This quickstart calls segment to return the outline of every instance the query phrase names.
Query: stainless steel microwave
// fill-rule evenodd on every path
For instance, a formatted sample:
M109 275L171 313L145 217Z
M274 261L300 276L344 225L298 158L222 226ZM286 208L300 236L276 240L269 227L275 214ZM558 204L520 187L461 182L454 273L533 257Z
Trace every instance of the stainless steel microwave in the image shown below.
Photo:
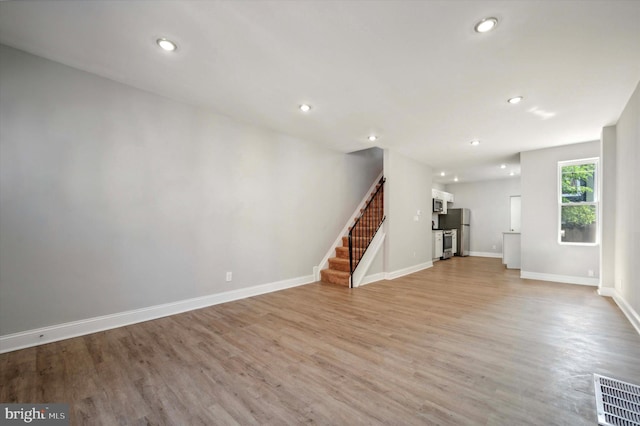
M442 212L443 210L443 200L437 199L433 199L433 212Z

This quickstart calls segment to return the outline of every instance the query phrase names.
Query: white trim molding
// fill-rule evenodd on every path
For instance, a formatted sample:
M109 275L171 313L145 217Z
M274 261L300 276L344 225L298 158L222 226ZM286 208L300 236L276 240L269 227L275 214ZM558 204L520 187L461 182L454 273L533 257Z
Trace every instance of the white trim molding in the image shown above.
M529 279L547 281L570 284L584 285L589 286L598 286L600 282L599 278L582 277L574 276L561 275L551 274L532 272L521 270L520 277L524 279Z
M381 226L370 243L352 275L352 287L359 287L364 279L366 274L381 248L383 247L383 243L386 235L384 231L384 226Z
M613 298L615 302L619 307L632 325L640 335L640 315L632 308L618 291L614 289L614 294Z
M433 261L429 261L424 263L423 263L412 266L395 271L384 274L384 279L391 280L420 271L426 269L433 267Z
M601 296L610 297L614 297L616 292L614 287L599 287L598 292L599 295Z
M220 293L118 313L66 323L0 336L0 353L8 352L107 330L160 318L210 306L295 287L315 282L314 277L310 275Z
M380 273L373 274L365 277L363 279L360 283L359 285L360 287L368 284L384 280L385 276L384 272L380 272Z
M503 254L502 253L488 252L478 252L470 251L468 256L481 257L498 258L502 258Z
M612 297L615 302L637 332L640 335L640 314L633 309L627 302L621 294L615 288L609 287L603 287L598 290L599 295L607 297Z

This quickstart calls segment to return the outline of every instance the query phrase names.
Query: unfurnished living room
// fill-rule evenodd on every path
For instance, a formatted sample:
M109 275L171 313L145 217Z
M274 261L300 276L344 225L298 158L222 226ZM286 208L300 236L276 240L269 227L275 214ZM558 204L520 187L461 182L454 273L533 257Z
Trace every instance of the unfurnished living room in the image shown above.
M141 425L387 424L402 425L640 425L640 241L640 0L499 1L373 0L68 1L0 1L0 424Z

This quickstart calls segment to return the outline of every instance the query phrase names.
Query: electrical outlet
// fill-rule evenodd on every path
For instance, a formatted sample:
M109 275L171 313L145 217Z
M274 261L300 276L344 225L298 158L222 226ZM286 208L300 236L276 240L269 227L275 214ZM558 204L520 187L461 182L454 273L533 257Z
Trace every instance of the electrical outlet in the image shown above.
M492 248L493 249L495 249L493 250L497 249L497 245L493 245Z
M226 275L226 280L227 282L231 282L232 280L232 272L227 272Z
M593 277L594 275L594 271L592 270L588 270L588 275L589 277Z

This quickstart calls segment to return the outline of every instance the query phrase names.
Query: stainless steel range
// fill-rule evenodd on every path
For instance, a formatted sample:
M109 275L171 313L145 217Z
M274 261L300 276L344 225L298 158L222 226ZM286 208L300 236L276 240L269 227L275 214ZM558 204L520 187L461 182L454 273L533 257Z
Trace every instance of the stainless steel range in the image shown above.
M442 260L452 257L453 253L453 234L452 230L444 230L443 233L443 254L441 258Z

